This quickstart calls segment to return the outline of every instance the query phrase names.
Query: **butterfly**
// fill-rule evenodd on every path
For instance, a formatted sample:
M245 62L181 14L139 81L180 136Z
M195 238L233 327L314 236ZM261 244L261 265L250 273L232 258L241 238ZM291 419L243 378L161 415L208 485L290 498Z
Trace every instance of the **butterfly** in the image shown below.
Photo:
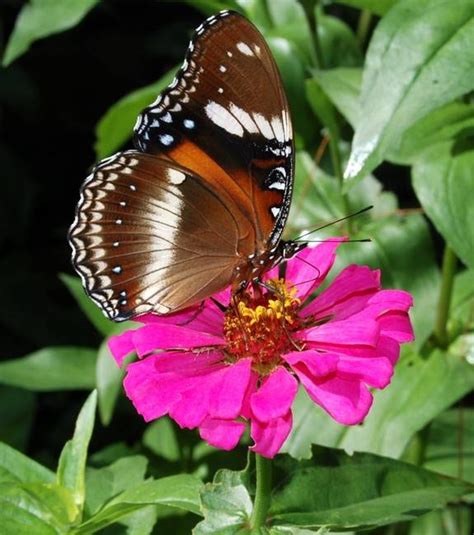
M293 131L288 103L277 66L263 37L252 23L234 11L223 11L210 17L195 31L182 66L174 80L138 117L134 131L135 150L120 152L99 162L82 186L75 219L69 233L73 265L80 276L87 293L110 320L122 321L147 313L168 314L196 304L231 284L234 292L244 289L269 269L298 251L306 244L281 240L291 203L294 175Z

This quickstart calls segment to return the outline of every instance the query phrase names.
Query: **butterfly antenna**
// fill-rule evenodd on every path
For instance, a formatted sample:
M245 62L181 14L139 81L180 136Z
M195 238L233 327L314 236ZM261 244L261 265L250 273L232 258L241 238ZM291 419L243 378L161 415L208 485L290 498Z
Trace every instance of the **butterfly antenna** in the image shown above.
M348 219L359 215L372 209L374 205L370 205L358 211L341 218L332 221L316 228L312 230L306 232L297 237L294 241L299 240L313 233Z
M368 238L365 238L361 239L351 239L344 241L327 239L315 240L304 240L305 243L339 243L343 244L348 243L368 243L372 242L372 239ZM297 241L299 240L294 240ZM294 257L297 258L299 257Z

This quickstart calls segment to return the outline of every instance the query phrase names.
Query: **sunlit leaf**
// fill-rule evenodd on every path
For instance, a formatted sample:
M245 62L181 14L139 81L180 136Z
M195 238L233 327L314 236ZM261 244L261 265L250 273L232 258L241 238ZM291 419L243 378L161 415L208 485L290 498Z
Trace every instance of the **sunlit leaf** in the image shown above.
M88 448L94 425L97 400L97 394L94 390L89 396L83 406L79 414L77 419L73 437L65 445L61 453L58 465L57 474L57 484L70 491L74 501L79 511L82 511L85 498L85 468Z
M92 349L67 346L45 348L21 358L4 361L0 363L0 383L21 387L33 391L45 391L79 389L92 389L95 385L95 375L96 351Z
M428 216L461 260L469 266L474 269L474 226L472 222L472 196L473 188L472 171L474 164L473 137L456 144L446 143L436 145L423 153L423 157L418 160L413 167L413 185L417 195Z
M22 9L15 23L15 27L8 41L2 62L4 66L8 65L28 50L32 43L39 39L71 28L77 25L98 2L98 0L69 0L65 1L49 0L30 0Z
M388 151L399 146L404 132L418 120L437 108L474 88L473 50L474 46L474 3L463 0L421 0L417 2L410 0L400 0L381 21L376 29L368 50L364 72L360 104L361 109L355 131L351 155L346 170L346 179L353 179L373 169L383 160Z

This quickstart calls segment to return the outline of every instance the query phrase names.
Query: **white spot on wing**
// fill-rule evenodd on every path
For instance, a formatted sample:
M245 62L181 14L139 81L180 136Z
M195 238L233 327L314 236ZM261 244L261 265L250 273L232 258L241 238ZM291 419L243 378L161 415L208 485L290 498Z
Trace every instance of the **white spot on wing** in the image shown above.
M191 119L185 119L183 122L185 128L190 129L194 128L195 124L195 122Z
M233 103L230 103L229 107L230 111L238 120L243 126L247 132L252 134L260 132L256 124L248 113L244 110L240 108Z
M227 71L227 69L224 65L220 65L219 69L221 73L222 72L223 73Z
M205 109L206 114L213 123L227 131L229 133L243 138L244 129L237 119L225 108L219 104L211 100L206 106Z
M285 134L283 125L281 117L275 116L271 118L271 125L273 129L276 138L279 142L283 143L285 140Z
M186 175L184 173L174 169L170 168L168 168L167 173L168 179L171 184L175 185L179 185L183 183L186 179Z
M268 121L262 114L257 113L253 113L253 117L258 126L260 131L265 138L270 139L268 140L274 139L274 133L269 122Z
M164 135L160 135L160 140L163 145L168 146L172 144L174 140L174 139L171 135L167 134L162 134Z
M236 44L238 50L245 55L249 56L253 56L254 54L250 47L245 43L244 42L240 42Z
M280 212L280 208L278 207L271 207L270 212L271 210L272 215L276 218Z

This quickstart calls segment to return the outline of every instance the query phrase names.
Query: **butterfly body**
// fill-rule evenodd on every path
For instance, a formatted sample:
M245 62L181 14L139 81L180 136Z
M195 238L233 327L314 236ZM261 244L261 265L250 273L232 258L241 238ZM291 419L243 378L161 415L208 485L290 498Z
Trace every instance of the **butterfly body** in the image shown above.
M137 150L121 152L100 162L83 185L75 219L70 231L73 261L87 292L109 318L119 321L149 312L164 314L176 311L197 303L229 285L238 292L273 266L302 248L303 244L281 240L291 201L294 169L292 128L288 105L276 65L262 36L252 24L239 14L227 11L211 17L197 29L181 69L172 84L137 119L134 140Z

